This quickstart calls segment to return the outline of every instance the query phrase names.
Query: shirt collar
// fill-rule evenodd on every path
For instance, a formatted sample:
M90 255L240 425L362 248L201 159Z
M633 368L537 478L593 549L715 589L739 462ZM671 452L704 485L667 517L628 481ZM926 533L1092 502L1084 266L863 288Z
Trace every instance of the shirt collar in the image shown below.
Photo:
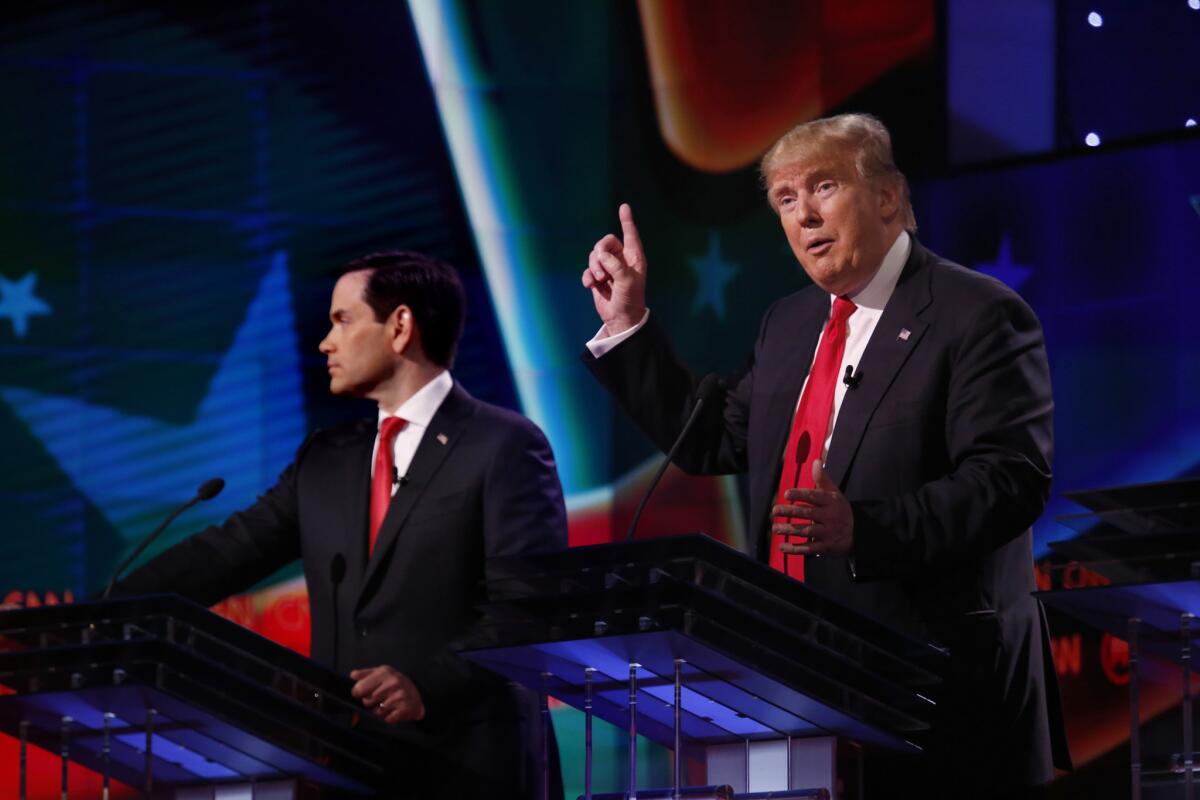
M381 408L378 413L379 424L390 415L405 419L409 425L427 427L453 387L453 380L448 370L443 370L408 399L392 414L387 413Z
M906 230L901 232L886 254L879 268L868 284L857 293L850 297L857 307L882 311L892 294L911 251L911 238Z

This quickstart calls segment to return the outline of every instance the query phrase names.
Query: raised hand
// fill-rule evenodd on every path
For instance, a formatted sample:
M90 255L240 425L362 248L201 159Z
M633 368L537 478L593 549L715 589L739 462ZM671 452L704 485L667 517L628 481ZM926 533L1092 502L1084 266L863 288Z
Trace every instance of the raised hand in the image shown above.
M596 310L609 335L616 335L640 322L645 312L646 259L631 207L623 203L619 209L623 240L610 233L596 243L589 255L588 264L582 275L582 286L591 290Z

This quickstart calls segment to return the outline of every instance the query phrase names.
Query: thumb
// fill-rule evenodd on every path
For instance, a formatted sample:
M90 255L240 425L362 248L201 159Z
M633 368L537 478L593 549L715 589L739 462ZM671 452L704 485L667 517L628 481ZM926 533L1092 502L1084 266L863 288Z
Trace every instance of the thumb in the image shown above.
M813 459L812 466L812 475L815 488L826 491L838 491L838 487L827 474L820 459Z

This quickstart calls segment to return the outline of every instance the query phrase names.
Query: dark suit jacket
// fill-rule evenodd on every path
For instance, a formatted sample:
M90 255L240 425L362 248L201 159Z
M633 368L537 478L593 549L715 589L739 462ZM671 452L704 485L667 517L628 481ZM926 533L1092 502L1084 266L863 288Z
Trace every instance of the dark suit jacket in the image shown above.
M121 594L173 591L207 605L247 588L298 557L303 560L311 607L313 659L344 674L354 669L389 664L412 678L421 692L428 716L419 726L441 752L487 777L486 788L504 797L533 797L536 731L536 699L450 653L449 646L475 624L486 557L565 548L566 520L561 488L549 445L539 428L522 416L475 400L456 383L433 419L390 506L371 556L366 555L371 455L377 427L374 418L310 435L276 484L251 507L165 551L117 585ZM347 568L335 595L330 566L339 554Z
M1057 687L1042 615L1030 593L1034 588L1030 529L1049 496L1052 453L1052 400L1041 326L1022 298L997 281L940 259L916 243L857 369L862 382L844 396L825 466L854 509L854 556L806 560L806 583L842 603L915 636L950 646L952 670L943 704L946 713L931 748L943 773L954 760L979 773L980 785L992 788L1039 783L1053 777L1052 752L1061 767L1069 764L1058 711ZM691 473L749 472L749 533L760 558L767 559L769 517L794 409L830 307L829 294L813 286L773 303L763 320L752 360L682 447L676 463ZM583 359L660 448L668 449L690 411L696 381L675 356L653 316L645 327L598 360L585 353Z

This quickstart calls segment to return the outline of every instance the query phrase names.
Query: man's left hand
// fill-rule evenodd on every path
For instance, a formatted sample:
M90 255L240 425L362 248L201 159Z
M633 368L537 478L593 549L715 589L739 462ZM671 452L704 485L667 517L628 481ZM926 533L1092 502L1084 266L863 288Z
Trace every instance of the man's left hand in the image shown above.
M772 510L772 517L807 519L808 524L774 523L771 532L790 537L795 536L807 538L805 543L795 544L786 541L779 546L783 554L814 555L848 555L853 545L853 512L849 502L834 482L825 474L819 458L811 462L815 489L787 489L784 497L790 502L806 503L810 505L775 505Z
M355 682L351 694L362 701L370 711L389 725L404 721L417 721L425 718L425 708L419 691L411 679L390 666L385 665L364 669L351 670L350 676Z

